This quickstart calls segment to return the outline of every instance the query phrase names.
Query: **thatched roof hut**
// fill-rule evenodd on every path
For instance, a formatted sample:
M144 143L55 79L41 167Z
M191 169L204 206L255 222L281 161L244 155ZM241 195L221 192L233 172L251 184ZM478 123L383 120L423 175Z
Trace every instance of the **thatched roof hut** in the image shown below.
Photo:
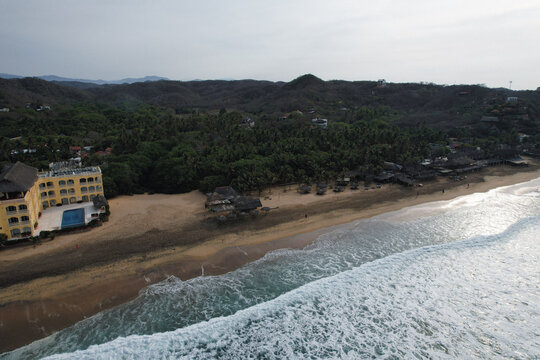
M513 166L527 167L528 165L528 164L524 159L520 158L513 158L515 159L510 159L506 160L507 163Z
M30 189L38 179L38 170L20 162L16 162L18 163L6 165L0 174L0 193L24 193Z
M207 199L205 206L207 208L212 208L217 206L230 204L234 202L234 199L238 197L238 193L230 186L224 186L222 187L216 187L213 193L206 193Z
M401 174L397 176L396 177L397 182L403 185L408 186L413 186L413 179L410 178L404 175L401 175Z
M223 186L221 187L216 187L214 191L214 193L215 193L222 196L225 199L232 199L238 196L238 193L230 186Z
M103 195L99 194L97 195L96 195L92 201L93 201L93 204L94 208L99 209L105 209L108 204L107 200L106 199Z
M393 173L389 172L381 172L373 178L375 181L380 182L388 182L393 180L395 176Z
M262 203L261 203L260 199L251 197L244 196L241 196L237 197L235 202L234 207L236 211L249 211L262 207Z

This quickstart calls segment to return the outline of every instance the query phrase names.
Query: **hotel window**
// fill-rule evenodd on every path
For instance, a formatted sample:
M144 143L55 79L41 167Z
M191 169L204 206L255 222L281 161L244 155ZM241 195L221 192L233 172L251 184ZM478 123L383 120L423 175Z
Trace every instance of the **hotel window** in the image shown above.
M45 209L49 207L49 205L48 201L43 201L42 204L43 208Z
M84 178L82 178L79 180L80 184L86 183L86 179Z
M27 216L21 216L21 222L27 222L29 221L29 217Z
M54 183L52 182L47 182L47 187L54 187Z
M68 186L69 185L74 185L74 180L70 179L67 181Z
M27 210L27 206L25 204L21 204L20 206L19 204L19 210L23 211L26 210Z
M52 199L54 200L50 200L50 206L55 206L56 204L56 200Z
M101 181L100 177L95 177L95 182L97 183L101 182Z
M87 195L83 195L85 196L82 196L82 201L85 202L89 201L89 199Z
M71 188L68 190L69 194L75 194L75 189L73 188Z
M47 192L42 192L41 195L41 197L47 197Z
M87 179L88 184L89 183L93 183L94 182L94 178L90 177Z
M48 194L48 196L55 196L55 192L53 191L49 191Z
M69 202L67 198L62 198L61 201L62 201L62 205L67 205Z
M67 190L65 189L61 189L60 191L60 195L67 195Z
M17 211L17 210L16 206L8 206L6 209L6 211L9 215L9 213L13 213Z
M82 193L86 193L88 191L87 187L81 187L81 191Z
M14 229L12 230L11 231L11 236L14 237L19 237L20 235L20 229Z
M40 189L42 189L46 187L46 184L44 183L40 183L39 186Z
M31 235L31 228L29 227L23 227L22 235L24 236L28 236Z
M90 200L92 201L95 197L95 195L93 194L90 195Z
M71 204L76 203L76 198L75 197L71 197L69 200L69 201Z
M64 180L60 180L59 182L59 186L66 186L66 181Z
M95 192L95 187L93 186L89 186L88 188L89 192Z
M96 187L96 191L102 191L102 186L98 185Z
M8 219L8 223L11 224L15 224L19 222L19 219L15 217L12 217Z

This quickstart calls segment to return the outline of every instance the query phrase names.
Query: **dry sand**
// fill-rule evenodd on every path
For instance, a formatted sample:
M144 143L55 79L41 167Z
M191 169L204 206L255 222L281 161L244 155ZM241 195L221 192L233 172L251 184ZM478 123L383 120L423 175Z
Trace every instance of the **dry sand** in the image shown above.
M532 167L519 170L505 166L489 168L467 176L465 180L456 183L445 177L429 183L423 187L407 188L397 185L385 185L379 189L361 190L336 193L330 191L324 196L298 194L295 187L276 187L260 196L264 206L275 208L268 215L231 224L220 225L208 220L209 215L204 208L205 196L198 192L176 195L141 195L120 197L110 200L111 213L110 222L89 232L61 236L52 241L33 247L22 247L0 251L0 351L9 350L50 334L86 317L134 298L141 288L172 275L185 279L200 275L204 269L205 275L225 273L263 256L268 251L280 248L300 248L311 242L326 228L421 203L449 199L476 192L484 192L497 187L523 182L540 177L540 170L535 161Z

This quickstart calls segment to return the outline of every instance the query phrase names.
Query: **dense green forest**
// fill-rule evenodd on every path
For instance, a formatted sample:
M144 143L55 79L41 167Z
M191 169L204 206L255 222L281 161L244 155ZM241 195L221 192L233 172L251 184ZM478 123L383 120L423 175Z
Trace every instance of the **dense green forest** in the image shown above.
M177 116L169 110L150 106L141 106L134 109L121 109L103 105L80 104L75 106L68 106L54 114L38 114L27 110L22 126L19 118L12 123L2 122L2 133L8 136L19 135L21 140L10 140L5 136L0 141L2 161L15 158L40 168L46 168L49 162L70 158L69 147L73 145L93 146L93 150L84 160L86 165L101 165L104 172L104 185L107 196L145 192L177 193L198 189L208 191L219 185L231 185L240 190L263 189L271 184L312 181L329 179L359 166L365 174L379 170L384 160L402 162L420 159L427 154L428 142L445 141L445 135L423 126L415 129L400 129L387 121L385 112L362 108L350 122L333 122L325 130L300 119L272 119L261 117L253 127L245 125L241 113L222 110L217 114L200 114ZM36 149L36 153L10 154L13 148ZM96 151L112 147L112 154L106 157Z
M493 150L500 144L515 146L519 144L518 131L525 131L530 135L526 141L540 144L540 126L537 103L540 98L535 92L523 93L518 105L510 106L505 103L507 93L479 87L460 87L453 89L430 84L396 85L394 89L377 88L376 84L344 83L345 88L307 75L290 83L284 84L248 82L249 88L260 91L248 96L252 107L261 96L260 89L273 88L276 106L288 111L264 112L264 107L251 113L239 103L236 110L196 108L182 100L170 106L150 104L140 101L102 101L103 95L95 96L82 90L34 79L14 81L4 79L0 87L0 101L11 108L10 112L0 113L0 162L22 161L41 169L47 169L49 162L65 160L73 156L70 146L92 146L83 155L84 165L100 165L103 171L106 196L147 192L174 193L199 189L206 192L219 185L231 185L241 191L263 189L272 184L330 180L355 168L361 175L377 173L382 167L383 162L414 163L430 155L430 143L448 144L449 137L459 137L467 146ZM226 91L214 82L193 84L166 84L166 88L182 86L212 97L214 105L226 103ZM128 91L138 91L153 86L132 84L134 89L124 85L92 88L95 93L111 94L116 88L121 95ZM480 122L480 117L497 113L500 119L509 119L495 124ZM328 127L324 129L312 124L311 119L316 116L329 117ZM168 95L155 89L151 92L154 99ZM51 109L36 111L48 98ZM244 84L223 84L227 89ZM233 93L236 102L239 94Z

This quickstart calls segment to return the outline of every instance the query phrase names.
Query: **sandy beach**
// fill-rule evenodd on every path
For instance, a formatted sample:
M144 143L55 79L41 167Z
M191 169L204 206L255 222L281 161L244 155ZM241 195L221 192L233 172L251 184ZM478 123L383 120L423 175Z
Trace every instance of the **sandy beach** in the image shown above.
M143 287L173 275L185 280L197 276L225 273L263 256L269 251L281 248L302 248L331 227L422 203L450 199L460 196L526 181L540 177L540 168L537 161L528 158L531 166L519 169L506 166L491 167L469 175L463 181L454 181L449 178L439 178L420 187L408 188L389 183L381 188L353 191L347 188L343 193L328 192L325 196L299 194L294 186L273 188L260 195L263 206L273 208L268 214L228 224L220 225L213 221L204 207L205 195L199 192L175 195L138 195L110 199L111 217L103 226L87 232L62 236L36 246L26 246L3 250L0 256L0 352L8 351L50 334L96 313L133 299Z

